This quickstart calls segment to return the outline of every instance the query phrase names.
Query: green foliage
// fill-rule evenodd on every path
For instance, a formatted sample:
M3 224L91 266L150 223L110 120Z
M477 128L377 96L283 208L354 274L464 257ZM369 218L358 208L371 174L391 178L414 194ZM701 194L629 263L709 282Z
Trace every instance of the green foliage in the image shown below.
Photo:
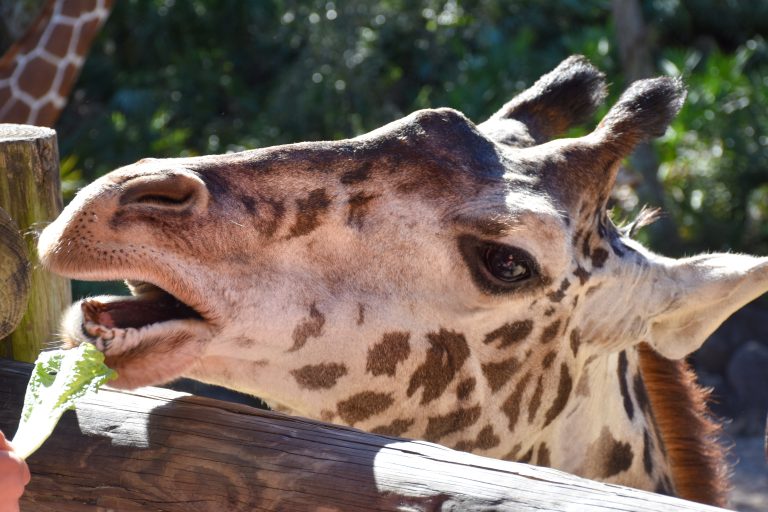
M672 215L677 219L682 237L689 244L703 248L726 250L735 248L763 253L768 252L768 115L765 107L768 103L768 47L762 37L749 40L732 54L726 54L716 49L705 55L695 49L668 51L662 66L684 76L690 88L687 104L659 146L662 162L660 175L666 191L674 198Z
M86 63L77 91L58 126L67 198L80 186L110 170L146 156L167 157L232 151L295 141L344 138L367 131L419 108L451 105L478 122L571 53L583 53L608 74L614 101L624 84L615 50L610 1L456 0L382 0L363 2L276 0L253 2L234 0L124 0L118 3ZM727 2L738 5L725 13L726 3L710 0L655 0L643 2L646 19L651 21L660 72L684 75L690 87L689 101L667 136L658 144L662 165L660 174L687 253L708 248L768 252L768 184L765 178L768 140L766 44L756 34L765 28L768 2ZM638 208L646 198L640 197L629 210Z

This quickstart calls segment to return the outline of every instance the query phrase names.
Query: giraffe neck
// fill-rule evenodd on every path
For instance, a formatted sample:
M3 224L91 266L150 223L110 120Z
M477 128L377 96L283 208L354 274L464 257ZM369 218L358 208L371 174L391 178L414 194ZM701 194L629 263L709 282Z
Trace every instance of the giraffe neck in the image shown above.
M66 104L66 99L75 83L84 62L85 56L99 30L107 18L115 0L49 0L38 17L24 35L10 47L0 60L0 122L53 126Z
M541 445L545 445L549 453L550 463L546 465L585 477L671 495L677 494L668 451L651 405L642 372L637 350L629 349L624 351L588 358L574 380L572 395L558 422L548 431L542 432L540 444L533 446L533 462L541 464L534 456L542 450Z
M531 371L518 369L512 358L482 361L468 358L450 382L445 382L441 392L428 392L438 384L418 377L438 374L437 369L420 366L405 374L397 372L400 363L392 362L391 367L376 368L363 346L336 361L293 367L286 381L286 369L296 354L285 354L285 361L251 361L219 355L207 358L192 376L201 380L241 388L246 376L260 375L264 382L283 381L286 389L295 384L298 389L283 396L265 394L266 385L246 390L269 400L285 411L352 426L377 433L423 439L483 455L551 467L589 478L682 497L685 491L678 486L675 459L688 457L703 443L693 443L681 451L667 446L665 429L675 418L657 417L658 377L646 386L638 348L588 357L548 357L551 352L527 354L538 361L533 367L559 368L543 381ZM431 334L442 336L448 359L456 359L461 342L451 339L450 331ZM380 352L397 353L396 347L409 345L404 334L398 339L393 332ZM422 416L415 416L408 402L430 396ZM293 402L287 398L309 390L316 398L307 403ZM698 474L703 477L714 481L716 474ZM386 403L371 401L374 397L387 398ZM423 355L413 355L416 361L424 360ZM226 368L224 380L219 368ZM416 387L424 385L424 395Z

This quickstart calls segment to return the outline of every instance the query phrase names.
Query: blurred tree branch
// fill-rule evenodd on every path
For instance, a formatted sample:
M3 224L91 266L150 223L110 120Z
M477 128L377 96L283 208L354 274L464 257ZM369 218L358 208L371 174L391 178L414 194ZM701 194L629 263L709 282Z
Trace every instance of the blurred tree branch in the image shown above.
M654 76L656 72L652 59L647 27L644 21L639 0L612 0L612 6L615 34L621 62L627 83L631 83L637 80ZM665 213L649 230L651 234L651 242L655 249L663 245L668 252L677 253L681 250L681 242L674 219L669 213L663 187L658 177L659 159L651 143L643 143L636 148L630 159L630 167L641 175L642 179L637 191L641 200L663 209Z

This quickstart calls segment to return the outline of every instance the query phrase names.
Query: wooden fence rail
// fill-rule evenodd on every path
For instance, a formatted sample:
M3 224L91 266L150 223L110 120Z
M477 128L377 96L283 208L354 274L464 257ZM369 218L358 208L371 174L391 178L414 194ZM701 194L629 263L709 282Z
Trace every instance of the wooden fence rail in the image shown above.
M390 510L519 511L714 511L719 509L633 489L586 480L556 470L490 459L451 450L431 443L392 438L158 388L145 388L130 392L106 389L83 401L75 413L67 413L48 442L28 460L33 476L21 505L24 511L255 511L386 511ZM0 359L0 430L14 433L31 365Z

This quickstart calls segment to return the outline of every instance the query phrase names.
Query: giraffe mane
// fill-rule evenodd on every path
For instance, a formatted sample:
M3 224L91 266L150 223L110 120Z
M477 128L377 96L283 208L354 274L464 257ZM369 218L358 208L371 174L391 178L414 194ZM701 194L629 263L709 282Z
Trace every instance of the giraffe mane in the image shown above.
M694 372L685 360L672 361L658 354L647 344L643 343L638 346L641 372L661 437L667 453L676 492L679 497L689 500L719 506L726 506L729 487L730 468L726 460L727 449L720 441L723 425L714 419L707 406L712 389L699 386Z

